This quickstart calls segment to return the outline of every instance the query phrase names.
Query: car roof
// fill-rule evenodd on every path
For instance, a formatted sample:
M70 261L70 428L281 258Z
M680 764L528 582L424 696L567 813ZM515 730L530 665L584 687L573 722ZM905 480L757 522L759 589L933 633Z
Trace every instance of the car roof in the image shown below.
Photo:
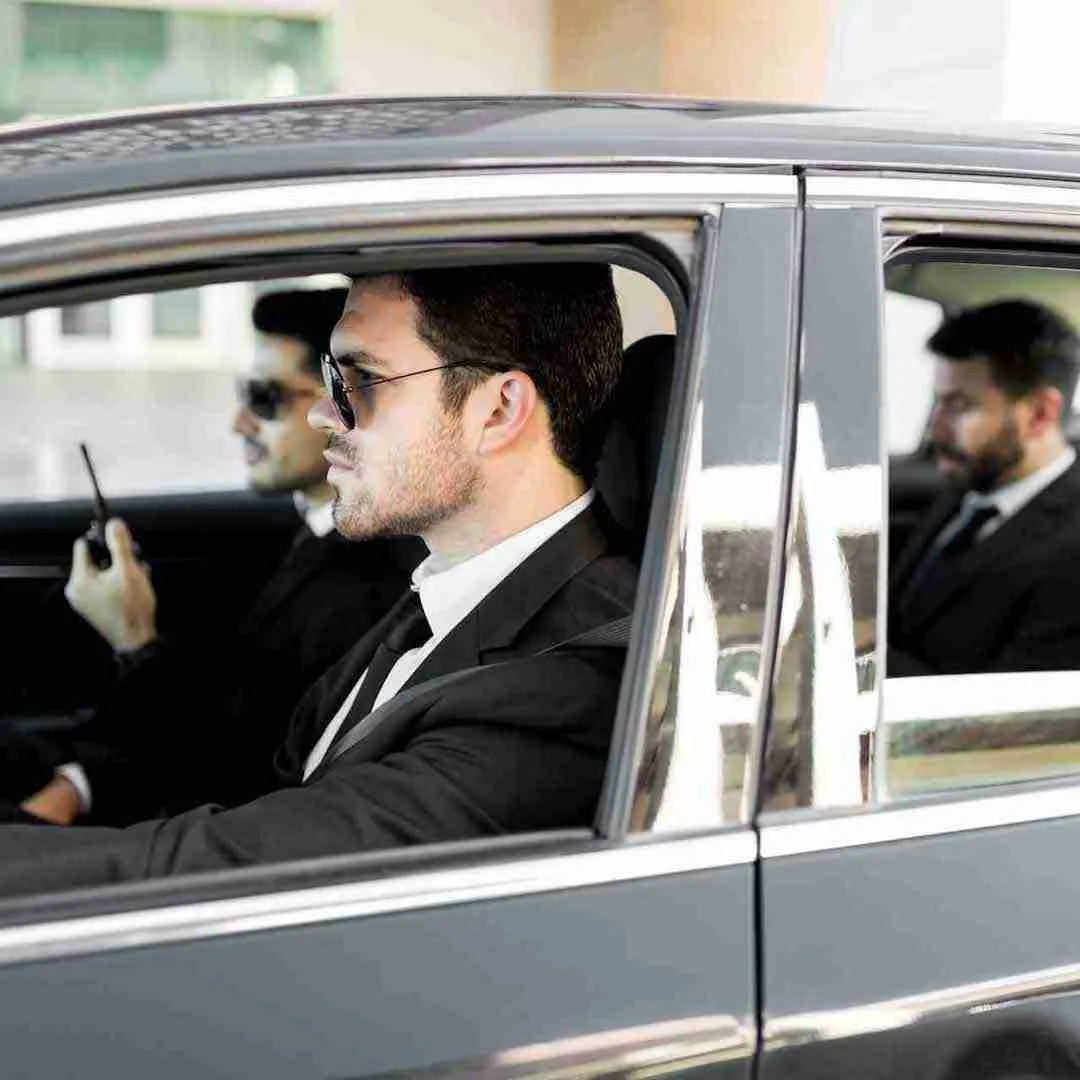
M302 176L439 168L516 167L557 164L707 164L720 161L784 165L803 164L1069 178L1080 174L1080 137L1077 133L937 122L926 117L778 104L715 102L673 98L544 94L506 97L325 98L149 110L60 121L21 123L0 128L0 208L186 186Z

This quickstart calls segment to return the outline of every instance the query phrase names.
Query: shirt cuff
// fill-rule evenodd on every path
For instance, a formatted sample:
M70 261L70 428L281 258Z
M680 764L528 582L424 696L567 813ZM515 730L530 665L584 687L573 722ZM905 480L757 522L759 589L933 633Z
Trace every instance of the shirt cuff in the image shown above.
M84 769L80 764L72 762L59 765L55 771L55 775L63 777L69 781L75 789L78 799L80 811L83 815L91 810L92 803L92 796L90 783Z

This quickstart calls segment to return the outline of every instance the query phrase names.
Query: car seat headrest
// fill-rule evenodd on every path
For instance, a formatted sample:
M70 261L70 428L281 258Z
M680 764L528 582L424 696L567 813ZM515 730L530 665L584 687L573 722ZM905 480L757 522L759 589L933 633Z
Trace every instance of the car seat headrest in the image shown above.
M608 409L609 426L598 461L596 487L615 521L629 536L639 552L643 544L664 435L664 430L670 398L675 346L675 335L657 333L638 340L625 349L622 374Z

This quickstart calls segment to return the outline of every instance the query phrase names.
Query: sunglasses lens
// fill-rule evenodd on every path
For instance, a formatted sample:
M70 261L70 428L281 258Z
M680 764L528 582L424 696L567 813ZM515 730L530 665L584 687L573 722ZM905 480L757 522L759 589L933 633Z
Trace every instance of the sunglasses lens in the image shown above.
M243 406L259 419L270 420L275 419L283 399L280 387L272 381L250 379L240 381L238 395Z
M321 363L324 383L327 394L337 414L339 421L346 430L352 430L356 425L356 417L349 399L343 378L335 360L327 354L323 354Z

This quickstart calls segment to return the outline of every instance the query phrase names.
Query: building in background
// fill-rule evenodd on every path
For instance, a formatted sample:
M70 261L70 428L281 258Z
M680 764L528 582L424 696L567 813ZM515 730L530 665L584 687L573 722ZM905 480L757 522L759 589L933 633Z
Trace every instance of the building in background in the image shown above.
M179 0L126 4L54 2L47 0L0 0L0 118L7 120L227 99L252 99L328 92L335 87L325 5L315 6L308 2L210 4Z
M0 121L30 121L137 107L326 94L502 94L535 91L635 92L743 100L947 110L966 119L1031 119L1076 124L1080 114L1080 68L1069 54L1080 31L1080 4L1073 0L448 0L69 0L0 0ZM97 434L65 426L65 402L92 399L100 410L70 409L118 435L113 452L102 446L102 465L112 492L149 490L166 476L178 487L241 485L244 472L225 422L197 418L228 416L236 373L252 363L255 343L248 318L256 287L249 283L168 292L33 312L25 318L0 319L0 400L4 400L5 442L0 445L0 491L7 497L53 497L85 493L75 440ZM53 422L44 435L35 419L47 411ZM203 432L197 448L189 435L196 426ZM184 473L169 466L184 459Z

